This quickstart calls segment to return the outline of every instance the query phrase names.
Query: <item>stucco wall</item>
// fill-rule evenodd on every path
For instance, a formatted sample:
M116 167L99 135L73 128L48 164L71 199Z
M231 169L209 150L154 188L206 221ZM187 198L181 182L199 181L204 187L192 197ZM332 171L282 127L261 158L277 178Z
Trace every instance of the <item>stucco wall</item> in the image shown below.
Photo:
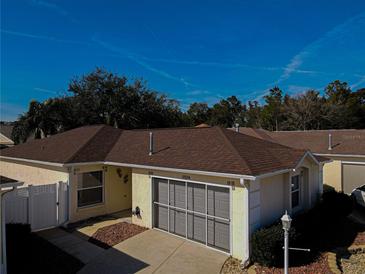
M341 161L334 158L333 162L328 163L324 164L323 169L323 184L334 188L335 190L340 191L341 189Z
M315 205L319 198L320 184L319 171L319 167L311 158L306 158L301 165L296 171L289 172L282 174L261 179L260 182L260 226L264 226L269 225L278 220L287 209L289 213L295 213L291 211L291 188L290 181L291 176L298 174L303 170L304 178L301 188L301 200L302 206L301 210L307 209Z
M231 189L232 205L231 211L232 217L232 255L239 259L243 259L246 252L244 241L245 232L248 226L245 222L245 215L247 211L244 206L245 204L245 188L240 185L239 180L227 178L178 173L155 171L149 173L149 170L145 169L133 169L132 174L132 208L139 206L141 210L141 218L134 216L132 218L132 222L136 224L150 228L152 227L152 199L151 176L160 176L174 178L183 180L188 178L188 180L226 185L227 185L227 182L234 184L234 188Z
M280 218L285 210L284 205L285 200L284 193L284 174L277 175L267 178L261 180L260 198L261 202L261 225L265 226L274 222Z
M66 168L50 166L30 163L20 162L9 160L0 159L0 175L19 181L24 182L25 185L31 184L35 185L55 183L56 182L61 181L68 182L68 171Z
M365 158L357 157L348 157L344 156L340 157L331 157L325 156L332 160L332 162L324 164L323 171L323 184L327 185L334 188L338 191L343 191L342 186L342 162L356 162L365 163ZM364 168L359 170L358 172L364 173L364 177L365 175L365 166L364 164ZM360 177L360 174L356 175L353 176L355 177ZM344 184L346 184L346 181L344 181Z
M118 167L98 165L92 165L88 166L84 166L75 168L73 173L70 176L70 215L70 223L96 216L112 213L131 208L132 192L132 186L131 182L132 178L131 173L131 169ZM78 174L84 172L97 171L102 169L104 172L104 201L97 205L78 208L77 203L77 190ZM128 180L125 184L124 179L124 175L128 176ZM117 170L121 170L122 177L119 177Z

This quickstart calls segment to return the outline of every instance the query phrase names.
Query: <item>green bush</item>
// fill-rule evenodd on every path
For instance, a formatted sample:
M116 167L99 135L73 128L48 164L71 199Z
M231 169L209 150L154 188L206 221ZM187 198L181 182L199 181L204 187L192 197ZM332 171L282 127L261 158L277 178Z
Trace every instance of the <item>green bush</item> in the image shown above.
M252 247L252 251L251 258L254 262L259 264L263 266L277 266L282 264L283 256L284 234L281 223L277 223L273 225L259 230L253 233L251 240ZM295 229L290 229L290 240L295 240Z
M334 191L328 191L323 194L320 202L313 208L306 212L296 216L292 216L293 220L290 232L290 246L295 247L310 248L312 252L300 252L290 251L290 255L292 259L292 265L296 261L300 266L300 262L304 264L314 260L321 250L329 250L337 246L346 245L352 242L356 235L352 235L348 230L347 216L351 213L353 206L351 198L347 195L343 193ZM281 223L277 223L273 225L259 230L253 233L251 241L252 247L252 254L251 258L254 262L264 266L281 266L283 261L283 247L284 234ZM342 232L346 233L346 237L341 236Z
M322 200L320 204L320 208L322 215L323 215L330 221L337 220L346 217L352 212L353 208L353 202L350 196L341 192L331 191L329 191L322 194Z

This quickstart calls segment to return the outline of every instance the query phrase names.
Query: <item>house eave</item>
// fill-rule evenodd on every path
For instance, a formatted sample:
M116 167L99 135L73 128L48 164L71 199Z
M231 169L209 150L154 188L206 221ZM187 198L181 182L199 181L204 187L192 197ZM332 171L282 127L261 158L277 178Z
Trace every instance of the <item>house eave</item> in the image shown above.
M11 160L15 161L26 162L30 163L46 165L59 167L63 167L65 165L62 163L50 162L46 161L34 160L22 158L11 157L5 156L0 155L0 159Z
M135 168L139 168L155 170L167 171L174 172L185 173L201 175L214 176L221 177L225 177L238 179L255 180L256 176L247 175L241 174L227 173L217 172L207 171L197 170L185 169L173 168L156 166L144 165L134 164L122 163L106 161L104 164L109 165L121 166Z
M322 156L327 157L348 157L361 158L365 158L365 155L361 155L347 154L330 154L318 153L314 153L314 155Z

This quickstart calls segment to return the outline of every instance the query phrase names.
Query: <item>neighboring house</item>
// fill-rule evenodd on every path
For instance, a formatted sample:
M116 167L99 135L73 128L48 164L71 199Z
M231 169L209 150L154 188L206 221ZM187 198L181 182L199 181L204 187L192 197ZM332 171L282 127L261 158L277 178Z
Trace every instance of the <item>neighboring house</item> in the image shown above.
M244 128L240 128L239 131L245 134L266 140L275 142L295 148L306 149L310 150L316 155L325 156L333 161L324 164L323 173L323 183L334 188L338 191L342 191L349 194L357 187L365 184L365 129L361 130L350 129L338 130L320 130L298 131L282 131L272 132L261 129Z
M10 191L15 187L22 185L22 183L20 183L15 180L1 176L0 177L0 274L5 274L6 272L6 252L5 223L3 214L4 210L3 205L2 198L4 194Z
M12 131L13 127L12 125L8 125L0 124L0 149L13 146L14 144L13 140L11 138Z
M258 228L278 220L286 210L293 214L311 208L319 197L322 190L320 157L316 158L310 151L295 149L217 127L187 128L140 130L123 130L101 125L82 127L43 139L30 141L1 151L0 174L32 185L61 181L66 181L69 185L69 203L68 222L71 223L91 217L132 208L135 213L132 218L132 222L145 227L158 229L175 234L225 252L245 261L249 258L249 234Z

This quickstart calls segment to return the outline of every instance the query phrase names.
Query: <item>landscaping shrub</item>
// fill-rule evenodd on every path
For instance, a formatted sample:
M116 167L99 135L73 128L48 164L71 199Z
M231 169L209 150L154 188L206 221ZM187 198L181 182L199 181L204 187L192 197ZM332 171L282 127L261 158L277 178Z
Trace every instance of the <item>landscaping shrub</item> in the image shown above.
M345 245L349 243L354 236L349 231L349 225L347 217L352 211L353 205L351 198L347 195L343 193L334 191L330 191L323 193L321 201L313 208L305 213L295 217L291 226L295 227L297 235L297 240L296 244L303 247L310 248L314 252L315 250L319 251L328 250L339 245ZM346 233L346 238L340 235Z
M282 248L284 244L284 233L281 223L277 223L273 225L259 230L253 233L251 241L252 247L252 254L251 259L256 263L258 263L263 266L277 266L282 264L283 258L283 250ZM290 240L295 240L295 229L290 229Z
M329 191L322 194L322 200L320 204L323 216L324 215L329 220L338 220L338 219L346 217L352 212L353 208L353 202L350 196L341 192L331 191Z
M310 248L312 252L290 251L291 265L304 265L313 261L319 256L320 252L328 251L338 246L344 246L349 245L356 235L351 225L346 217L350 214L353 208L353 204L351 199L348 195L334 191L328 191L323 194L321 201L315 207L304 213L293 217L292 226L290 232L290 247ZM253 233L251 241L252 245L252 260L257 263L263 266L281 266L283 261L283 252L282 248L284 239L284 234L281 223L277 223L269 227L261 229Z

